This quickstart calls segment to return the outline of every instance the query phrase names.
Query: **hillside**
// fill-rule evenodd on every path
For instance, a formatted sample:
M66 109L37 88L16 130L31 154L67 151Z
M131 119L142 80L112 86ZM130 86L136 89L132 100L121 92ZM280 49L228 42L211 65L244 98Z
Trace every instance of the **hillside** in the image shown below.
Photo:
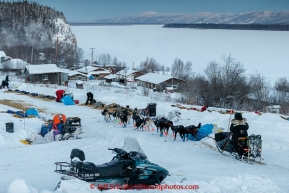
M156 24L179 23L187 23L185 24L194 23L204 23L227 24L285 24L289 24L289 11L277 12L253 12L236 14L232 14L228 13L224 14L213 13L207 12L203 12L191 14L179 14L175 13L165 14L150 11L148 12L141 13L122 17L103 19L95 20L89 22L84 20L83 23L95 23L102 24L100 23L111 24ZM69 21L69 23L73 24L73 21Z
M50 63L55 61L57 53L59 60L66 62L69 60L69 56L64 57L64 53L68 50L74 52L75 48L77 44L75 36L71 33L70 26L66 23L66 19L62 12L56 10L49 7L40 5L34 2L29 3L26 1L22 2L0 2L0 33L1 41L0 50L4 51L9 56L13 58L19 58L33 64L37 63L37 59L38 53L43 53L47 56L45 62ZM56 46L63 48L57 52L56 54ZM57 37L58 39L58 45L56 45Z

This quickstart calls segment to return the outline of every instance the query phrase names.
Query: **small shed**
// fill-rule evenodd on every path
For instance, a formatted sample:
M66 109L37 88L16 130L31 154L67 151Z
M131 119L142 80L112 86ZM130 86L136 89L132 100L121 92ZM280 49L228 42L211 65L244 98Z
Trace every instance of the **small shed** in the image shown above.
M111 74L109 75L108 75L104 77L106 80L105 82L107 83L116 82L117 75L115 74Z
M281 106L279 105L270 105L272 106L267 106L266 108L267 112L272 113L274 113L279 114L280 112Z
M89 75L91 75L95 77L95 79L103 79L105 76L110 75L110 71L105 70L102 70L98 71L94 71L89 73Z
M83 89L83 82L81 80L77 80L76 83L76 88L79 89Z

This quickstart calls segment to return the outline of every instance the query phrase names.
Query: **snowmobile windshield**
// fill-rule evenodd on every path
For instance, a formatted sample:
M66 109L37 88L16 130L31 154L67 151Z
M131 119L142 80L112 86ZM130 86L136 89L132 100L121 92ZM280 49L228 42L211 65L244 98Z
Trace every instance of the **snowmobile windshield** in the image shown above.
M148 161L147 157L140 146L136 138L130 137L126 137L124 140L124 146L121 148L126 151L132 159L138 159L140 158Z

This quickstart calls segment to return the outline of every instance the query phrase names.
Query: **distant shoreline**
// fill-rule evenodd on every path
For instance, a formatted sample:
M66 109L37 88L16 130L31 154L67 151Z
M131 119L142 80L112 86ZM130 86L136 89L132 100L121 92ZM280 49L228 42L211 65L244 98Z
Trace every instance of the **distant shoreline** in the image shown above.
M67 23L71 26L122 26L143 25L163 25L164 28L182 28L203 29L220 29L241 30L252 30L283 31L289 31L289 24L192 24L172 23L168 24L158 23L103 23L83 22L69 22Z
M166 25L163 23L157 23L159 24L155 23L149 24L145 23L147 24L139 23L100 23L84 22L66 22L71 26L124 26L139 25Z
M289 24L182 24L172 23L170 24L166 24L162 27L167 28L186 28L205 29L221 29L240 30L259 30L278 31L289 31Z

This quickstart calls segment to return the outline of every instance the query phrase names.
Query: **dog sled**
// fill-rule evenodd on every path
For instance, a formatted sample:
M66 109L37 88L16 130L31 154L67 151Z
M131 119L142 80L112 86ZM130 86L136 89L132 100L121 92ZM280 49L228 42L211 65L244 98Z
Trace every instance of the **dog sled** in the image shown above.
M253 134L247 137L242 137L238 138L237 149L235 150L233 148L233 143L230 137L231 137L231 133L229 132L221 132L215 134L215 138L216 146L219 152L224 155L232 157L234 157L233 155L237 153L234 151L239 151L242 152L241 158L238 160L250 162L255 162L263 164L262 161L262 142L261 135L255 135Z

